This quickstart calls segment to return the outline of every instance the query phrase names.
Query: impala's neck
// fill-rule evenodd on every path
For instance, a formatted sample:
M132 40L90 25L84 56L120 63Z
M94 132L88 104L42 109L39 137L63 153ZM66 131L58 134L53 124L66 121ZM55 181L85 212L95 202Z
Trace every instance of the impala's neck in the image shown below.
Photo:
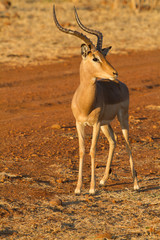
M82 60L81 64L80 65L80 84L83 84L87 86L92 85L90 86L95 85L96 78L93 76L93 71L87 68L87 65L84 61L86 60Z
M80 67L80 84L78 89L77 90L77 99L80 110L83 111L84 114L87 115L93 110L93 107L95 103L96 99L96 78L92 76L94 75L92 74L84 68L83 62L82 60Z

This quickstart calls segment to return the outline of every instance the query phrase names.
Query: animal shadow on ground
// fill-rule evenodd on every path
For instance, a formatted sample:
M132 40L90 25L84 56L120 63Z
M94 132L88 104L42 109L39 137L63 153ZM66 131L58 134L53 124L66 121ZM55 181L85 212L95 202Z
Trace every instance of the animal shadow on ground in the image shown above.
M17 233L17 231L12 230L8 228L4 229L6 230L1 230L0 232L0 236L3 237L8 237L14 234L15 233Z

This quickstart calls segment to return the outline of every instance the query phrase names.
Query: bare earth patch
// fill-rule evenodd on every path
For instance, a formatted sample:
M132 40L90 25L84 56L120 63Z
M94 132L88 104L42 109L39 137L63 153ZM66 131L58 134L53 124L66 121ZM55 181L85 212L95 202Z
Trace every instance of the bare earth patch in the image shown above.
M73 240L86 239L98 239L139 240L160 239L160 157L159 153L160 139L160 55L159 47L160 39L158 24L160 19L159 8L151 12L144 11L136 15L128 7L116 12L108 12L109 8L108 1L93 1L81 1L77 3L79 14L83 16L84 22L88 22L89 27L93 26L93 19L95 19L94 27L104 32L104 41L106 45L112 43L115 54L109 55L108 59L118 71L120 80L126 83L130 92L130 138L134 160L139 182L141 188L139 192L133 191L133 186L128 159L118 120L113 121L112 126L118 137L118 141L112 166L113 172L104 188L98 185L105 169L105 157L108 153L108 144L104 136L100 135L97 149L96 170L97 191L95 197L88 194L90 178L90 164L89 151L91 136L91 129L87 127L86 142L86 154L84 166L84 182L81 196L74 196L74 190L76 186L78 169L78 141L74 119L70 107L71 100L74 92L79 83L79 65L81 58L74 55L79 53L80 42L59 32L55 27L52 21L52 3L48 1L22 1L14 0L9 10L0 13L0 33L1 37L0 54L0 166L0 239L33 239L37 240L50 239L69 239ZM73 3L69 1L56 1L58 18L68 27L77 28L73 14ZM128 20L131 27L125 27Z
M118 69L120 77L129 86L130 94L130 138L136 168L141 189L140 192L134 192L127 154L119 125L115 120L112 125L118 137L118 142L112 167L113 172L105 187L99 187L98 184L103 174L105 167L104 157L108 154L108 144L104 136L100 135L97 150L96 170L97 182L97 194L93 197L88 195L90 176L90 159L88 155L91 136L91 131L89 127L86 138L87 150L84 169L84 182L82 195L74 196L74 189L76 185L78 168L78 142L74 119L71 112L70 104L73 93L78 84L78 68L81 57L75 57L56 64L11 69L6 67L0 70L0 100L1 104L0 113L1 137L0 186L0 208L1 222L0 235L2 239L108 239L160 239L160 226L159 217L160 210L159 179L159 160L159 132L160 120L159 116L160 80L159 69L160 55L158 50L154 52L146 52L132 53L128 55L112 55L108 58Z

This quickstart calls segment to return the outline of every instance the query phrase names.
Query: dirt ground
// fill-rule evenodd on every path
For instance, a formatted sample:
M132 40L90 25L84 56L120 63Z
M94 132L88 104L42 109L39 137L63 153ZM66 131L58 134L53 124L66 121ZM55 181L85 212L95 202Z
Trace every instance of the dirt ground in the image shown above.
M140 188L138 192L133 191L133 186L127 153L119 124L115 119L112 124L113 128L118 137L117 145L112 166L112 172L106 186L100 188L99 184L105 169L105 157L108 153L108 143L104 136L100 134L97 150L96 163L96 196L88 195L90 179L90 163L89 150L91 139L91 128L87 127L86 132L86 153L84 167L84 182L81 196L74 196L74 190L76 186L78 170L78 140L75 125L75 121L71 111L70 105L73 94L79 83L79 66L81 59L79 55L81 42L71 36L65 35L58 31L53 23L52 10L53 1L47 0L16 0L11 2L11 7L6 9L0 4L0 154L0 239L7 239L64 240L94 239L143 240L160 239L160 156L159 152L160 146L160 49L160 29L157 25L160 21L160 4L152 11L145 10L135 13L125 4L115 11L111 11L110 0L80 0L55 0L57 16L62 25L74 29L78 29L73 15L73 4L77 7L79 15L83 17L83 23L104 33L104 48L107 44L114 46L108 59L119 73L119 79L128 85L130 93L130 139L135 167L137 171ZM126 0L122 3L130 2Z
M1 143L0 148L1 152L0 171L0 218L0 235L2 239L109 239L160 239L160 198L159 189L160 157L159 153L160 131L160 51L131 52L127 55L111 55L107 58L115 66L119 73L119 78L128 85L130 92L130 137L135 165L138 175L139 183L141 188L139 192L134 192L127 154L119 125L116 119L112 125L118 137L118 141L112 166L113 172L105 187L99 187L98 184L103 174L105 167L104 157L108 152L108 144L104 136L100 134L97 150L96 170L97 184L97 192L95 196L88 195L90 176L90 166L89 149L91 137L91 129L87 127L86 144L86 155L84 167L84 181L82 194L78 196L73 195L76 184L78 169L78 142L74 119L70 107L71 98L79 82L79 70L80 57L69 58L60 63L30 67L12 68L5 65L0 70L0 135Z

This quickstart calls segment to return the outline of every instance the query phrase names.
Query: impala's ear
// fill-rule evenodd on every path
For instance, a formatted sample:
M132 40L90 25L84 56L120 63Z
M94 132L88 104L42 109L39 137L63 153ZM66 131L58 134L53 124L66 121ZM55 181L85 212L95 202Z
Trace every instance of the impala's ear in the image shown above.
M88 54L90 51L90 46L86 45L87 44L82 44L81 47L81 54L83 58L86 58Z
M113 46L108 46L110 47L104 48L102 49L102 53L105 57L106 56L112 47Z

